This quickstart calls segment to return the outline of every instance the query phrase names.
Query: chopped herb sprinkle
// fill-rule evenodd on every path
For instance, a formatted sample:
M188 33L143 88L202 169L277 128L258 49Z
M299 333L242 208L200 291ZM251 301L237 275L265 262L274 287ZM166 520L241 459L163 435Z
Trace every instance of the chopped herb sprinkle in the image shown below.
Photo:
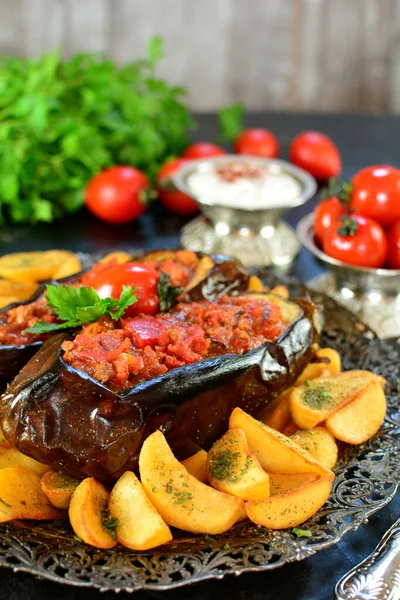
M328 391L319 385L320 386L312 386L310 385L304 389L303 396L302 398L304 403L310 407L318 410L330 405L333 401L328 392Z
M305 537L307 538L312 537L312 534L310 530L308 530L297 528L293 528L291 531L292 533L298 537Z
M114 539L116 539L116 529L118 526L118 520L116 517L112 517L107 510L104 510L102 514L102 526L105 531Z

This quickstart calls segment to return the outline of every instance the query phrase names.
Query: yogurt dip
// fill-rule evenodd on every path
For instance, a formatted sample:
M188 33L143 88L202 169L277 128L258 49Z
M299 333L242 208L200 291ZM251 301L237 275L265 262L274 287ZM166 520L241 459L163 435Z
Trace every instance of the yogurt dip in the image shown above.
M284 171L280 166L275 164L265 165L257 162L239 161L232 160L219 166L209 162L200 163L187 179L187 186L190 192L203 203L240 209L251 210L291 207L296 200L301 196L302 184L292 175Z

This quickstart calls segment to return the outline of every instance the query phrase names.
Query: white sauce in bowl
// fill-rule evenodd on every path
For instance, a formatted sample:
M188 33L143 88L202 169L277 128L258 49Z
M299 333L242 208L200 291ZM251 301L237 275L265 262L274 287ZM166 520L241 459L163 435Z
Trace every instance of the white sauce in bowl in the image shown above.
M292 175L286 172L279 165L272 165L266 166L256 162L252 163L236 162L234 160L219 167L208 163L201 164L187 177L187 185L192 195L201 202L211 205L225 206L238 209L259 210L294 206L292 205L301 197L302 187L299 181Z

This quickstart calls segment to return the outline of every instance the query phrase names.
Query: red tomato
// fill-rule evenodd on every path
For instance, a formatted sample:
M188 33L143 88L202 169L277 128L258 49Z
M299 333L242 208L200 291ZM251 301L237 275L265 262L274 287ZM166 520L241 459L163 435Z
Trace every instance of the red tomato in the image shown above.
M215 144L208 142L196 142L187 147L183 153L181 158L192 159L197 159L210 157L215 156L223 155L227 154L225 149Z
M152 267L143 264L130 262L129 263L106 265L101 269L87 274L85 278L85 284L96 289L101 298L110 297L114 299L119 299L123 286L132 286L137 299L137 302L127 308L123 315L132 317L141 313L153 315L158 312L159 304L159 300L157 292L157 285L159 278L159 273Z
M146 209L146 202L148 195L150 186L149 181L145 174L139 170L135 168L127 166L117 166L106 169L91 179L86 190L85 197L85 205L95 216L109 223L119 224L128 222L133 220L140 216Z
M346 211L345 205L340 201L338 197L334 196L320 201L314 210L314 229L317 240L322 244L322 241L326 232L334 221L345 215Z
M177 214L189 214L198 210L198 205L191 197L178 190L171 181L171 176L182 166L188 163L189 161L182 158L178 158L169 161L163 165L157 175L157 188L161 201L166 208Z
M392 225L388 231L388 253L387 266L392 269L400 269L400 219Z
M391 166L379 165L375 165L363 169L354 175L352 180L353 188L351 208L356 211L375 220L385 227L400 218L400 170Z
M254 128L243 131L236 139L234 145L234 149L236 153L258 156L266 158L276 158L279 154L279 144L277 139L274 134L267 130L259 128Z
M292 141L289 150L289 160L296 165L302 168L319 180L323 180L339 176L342 169L342 159L338 148L330 138L322 133L313 131L306 131L296 136Z
M364 216L352 213L347 217L334 221L331 226L325 234L323 240L323 249L325 253L334 258L353 265L375 268L382 267L386 261L387 251L387 242L386 235L382 227L374 221Z

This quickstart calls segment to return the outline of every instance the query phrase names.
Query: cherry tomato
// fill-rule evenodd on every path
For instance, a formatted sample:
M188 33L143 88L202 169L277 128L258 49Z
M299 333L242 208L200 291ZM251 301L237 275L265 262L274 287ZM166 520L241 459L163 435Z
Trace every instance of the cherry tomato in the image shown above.
M306 131L296 136L292 141L289 150L289 160L296 165L307 171L317 179L323 180L340 175L342 168L342 161L340 153L337 147L331 139L322 133L314 131Z
M227 153L225 149L215 144L208 142L196 142L187 147L183 153L181 158L192 159L197 159L210 157L215 156L224 155Z
M386 261L387 251L387 242L386 235L382 227L377 223L371 219L358 214L352 213L347 217L335 220L324 236L323 241L323 249L325 253L334 258L353 265L375 268L382 267Z
M243 131L236 139L234 145L234 149L236 153L258 156L268 158L276 158L279 154L279 144L277 139L274 134L267 130L259 128L254 128Z
M388 251L387 266L392 269L400 269L400 220L397 220L390 228L388 231Z
M149 180L144 173L135 168L127 166L117 166L106 169L97 175L90 181L85 194L85 205L93 214L102 220L110 223L119 224L128 222L133 220L140 216L146 209L146 202L149 196L150 188Z
M160 199L164 206L169 210L175 213L184 215L189 214L198 210L198 205L190 196L178 190L171 181L171 176L182 166L188 163L188 160L181 158L177 158L169 161L163 165L157 175L157 187Z
M119 299L124 285L134 287L134 293L138 301L126 309L124 316L128 317L132 317L141 313L150 315L157 314L159 306L159 300L157 292L157 285L159 278L159 273L153 267L138 263L131 262L120 264L102 265L103 268L99 269L87 274L84 279L85 285L95 288L101 298L110 297L114 299Z
M363 169L354 175L352 179L353 189L351 207L354 211L358 212L375 220L383 226L388 226L394 221L400 218L400 170L391 166L381 165L375 165Z
M317 240L322 244L323 239L326 232L334 221L344 216L346 212L346 208L339 198L335 196L320 201L314 210L314 229Z

